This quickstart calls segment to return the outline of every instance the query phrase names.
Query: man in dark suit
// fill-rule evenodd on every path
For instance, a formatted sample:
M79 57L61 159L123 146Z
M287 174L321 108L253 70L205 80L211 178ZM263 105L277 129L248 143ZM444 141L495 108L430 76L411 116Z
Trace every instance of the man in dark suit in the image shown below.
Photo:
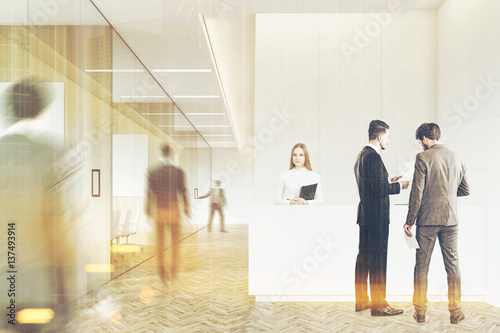
M146 214L155 219L156 223L159 269L159 277L166 284L168 276L165 270L163 254L164 252L164 238L165 228L170 228L172 253L171 260L170 274L172 279L177 278L178 247L179 249L179 229L180 219L178 195L182 197L185 215L189 216L189 204L187 200L184 172L181 169L174 166L169 162L170 148L167 144L162 147L162 163L151 168L148 172L148 177L147 181L148 185L147 191Z
M401 189L406 189L409 185L409 181L398 181L400 177L393 177L389 183L388 173L378 151L385 150L389 142L389 127L385 122L378 120L372 120L369 126L369 142L358 155L354 168L360 199L358 210L357 223L359 227L359 250L356 261L355 274L356 312L371 308L371 316L386 316L402 314L403 310L390 307L386 301L386 283L387 251L389 227L389 195L399 193ZM367 291L367 282L368 276L370 281L371 303Z
M208 225L208 232L211 232L212 230L213 217L216 211L218 211L221 219L220 224L220 231L225 233L229 232L225 229L224 220L224 215L223 208L226 207L227 203L224 191L221 187L221 183L219 179L214 181L214 186L209 193L198 198L200 199L204 198L211 197L210 210L209 220Z
M410 237L412 236L411 229L416 220L417 227L416 236L420 248L416 250L416 261L414 273L414 292L413 301L415 308L414 318L420 323L425 322L425 314L427 307L427 278L429 266L436 238L438 238L447 274L450 322L455 325L465 318L460 306L461 292L461 284L457 250L458 228L457 197L470 195L465 173L465 166L455 154L439 142L441 132L439 126L434 123L423 123L417 130L415 136L425 150L416 156L415 168L407 218L404 228L406 234Z

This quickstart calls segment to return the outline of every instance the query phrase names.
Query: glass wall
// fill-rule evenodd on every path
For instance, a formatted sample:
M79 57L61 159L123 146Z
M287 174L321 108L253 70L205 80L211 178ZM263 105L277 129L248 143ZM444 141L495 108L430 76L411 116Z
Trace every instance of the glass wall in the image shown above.
M56 1L50 2L33 0L6 5L0 17L0 89L3 110L1 122L2 136L12 133L25 135L48 144L58 152L54 161L56 177L61 185L58 199L59 219L61 226L59 237L68 245L57 250L68 254L63 258L77 275L71 278L71 300L87 295L106 282L154 255L154 221L145 214L146 184L147 170L160 163L161 147L165 143L171 146L171 163L185 170L188 197L192 205L194 188L210 181L210 147L185 114L190 109L182 109L171 100L168 90L159 84L150 68L146 68L126 42L89 1ZM4 106L10 99L8 91L18 82L25 82L43 89L46 102L35 122L23 122L22 126L12 126L14 122ZM182 219L181 237L201 227L197 221ZM30 235L29 241L37 241L37 235ZM175 78L167 78L175 85ZM46 244L54 244L51 239Z

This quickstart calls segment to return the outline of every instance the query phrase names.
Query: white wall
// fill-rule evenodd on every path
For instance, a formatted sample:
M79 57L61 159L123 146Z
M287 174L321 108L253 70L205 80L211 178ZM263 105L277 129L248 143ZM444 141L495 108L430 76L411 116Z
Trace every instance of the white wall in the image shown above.
M255 178L255 203L260 204L272 204L280 174L288 168L291 147L299 141L308 145L313 169L319 172L323 183L326 204L354 204L359 201L352 168L356 157L367 140L368 121L381 118L391 126L391 146L382 154L390 174L401 174L406 164L413 165L414 156L420 149L415 145L414 131L423 121L434 121L436 117L436 10L414 10L406 14L300 14L290 15L258 14L256 20L255 136L257 142L254 166ZM394 203L407 203L408 193L392 198Z
M497 134L500 122L500 38L498 40L500 5L496 0L480 0L472 2L456 0L447 0L438 11L438 121L445 135L444 142L462 155L468 167L468 175L472 193L469 198L460 200L466 204L481 206L487 217L486 221L479 219L460 221L465 225L477 226L481 229L485 223L484 237L487 241L487 302L500 307L500 265L498 259L500 244L498 240L500 217L499 211L500 199L500 181L497 176L500 159L498 155ZM469 253L464 255L475 255L479 261L485 255L476 248L468 248Z

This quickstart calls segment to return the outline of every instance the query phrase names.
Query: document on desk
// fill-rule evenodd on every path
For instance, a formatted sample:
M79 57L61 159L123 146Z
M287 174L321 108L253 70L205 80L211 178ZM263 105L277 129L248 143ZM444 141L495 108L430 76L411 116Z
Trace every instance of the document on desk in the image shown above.
M407 244L410 250L411 249L419 249L419 245L417 240L416 239L415 235L412 235L412 237L408 237L405 232L404 235Z

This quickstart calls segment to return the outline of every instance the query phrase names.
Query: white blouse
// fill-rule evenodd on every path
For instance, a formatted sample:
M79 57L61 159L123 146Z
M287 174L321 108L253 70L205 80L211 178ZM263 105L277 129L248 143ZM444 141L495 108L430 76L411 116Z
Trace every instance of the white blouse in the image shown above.
M314 200L307 200L309 205L314 204L319 204L323 203L323 196L320 178L317 172L308 170L305 167L298 170L294 168L283 173L280 178L275 199L276 204L285 205L289 205L291 200L299 196L301 187L304 186L318 183Z

